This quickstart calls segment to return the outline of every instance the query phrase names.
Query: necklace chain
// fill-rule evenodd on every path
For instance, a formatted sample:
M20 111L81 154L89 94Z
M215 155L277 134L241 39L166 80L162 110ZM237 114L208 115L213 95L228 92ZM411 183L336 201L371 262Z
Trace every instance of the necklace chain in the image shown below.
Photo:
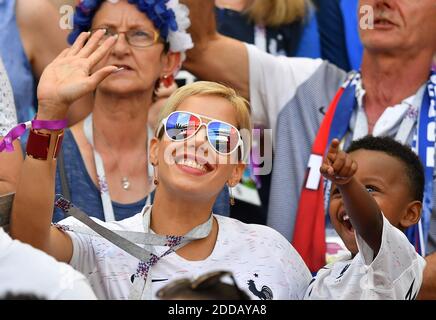
M120 167L119 162L117 158L115 158L115 161L117 169L121 177L121 181L120 182L121 186L125 191L129 191L131 187L131 183L129 179L128 174L127 176L123 174L122 173ZM98 133L98 136L101 136L101 140L103 140L103 142L107 147L110 151L111 154L114 155L113 149L111 145L107 142L103 135L97 130L95 129L95 125L94 128L94 132Z

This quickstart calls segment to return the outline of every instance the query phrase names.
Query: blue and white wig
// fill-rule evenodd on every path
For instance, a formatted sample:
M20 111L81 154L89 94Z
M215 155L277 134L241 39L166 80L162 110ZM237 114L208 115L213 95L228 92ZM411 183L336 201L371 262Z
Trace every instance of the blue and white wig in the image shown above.
M184 52L194 46L190 34L185 31L190 25L189 10L185 5L180 4L178 0L128 0L128 3L137 6L138 10L144 13L153 23L156 29L158 29L162 38L169 44L169 50L172 52L181 52L184 59ZM90 31L93 18L101 5L104 1L108 1L112 3L118 2L120 0L81 0L75 11L74 18L74 27L67 40L71 45L76 40L80 33Z

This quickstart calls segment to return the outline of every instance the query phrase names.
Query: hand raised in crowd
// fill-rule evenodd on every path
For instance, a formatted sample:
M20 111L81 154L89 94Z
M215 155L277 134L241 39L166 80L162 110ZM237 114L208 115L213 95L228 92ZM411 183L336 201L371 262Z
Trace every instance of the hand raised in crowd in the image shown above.
M37 93L39 105L38 110L38 118L47 120L54 119L65 119L68 108L74 101L95 90L99 83L112 73L119 69L115 66L106 66L98 70L92 70L95 65L102 59L116 42L116 36L108 38L100 46L100 40L104 34L104 30L99 30L90 37L90 33L82 33L71 47L62 51L60 55L47 66L42 75L39 83Z
M356 162L345 152L339 149L340 143L338 139L333 139L330 145L328 152L323 161L323 163L320 169L321 174L327 179L338 185L343 185L349 183L352 178L356 172L358 167Z

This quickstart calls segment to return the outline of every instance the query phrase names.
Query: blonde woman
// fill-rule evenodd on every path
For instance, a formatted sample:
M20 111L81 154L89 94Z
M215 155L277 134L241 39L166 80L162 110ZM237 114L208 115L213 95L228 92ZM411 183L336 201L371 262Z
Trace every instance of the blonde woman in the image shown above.
M211 208L224 185L234 186L240 180L250 143L244 132L250 132L251 126L248 103L231 89L215 83L199 82L178 89L169 99L159 118L159 124L150 145L150 161L154 168L154 183L157 187L153 206L145 206L140 213L120 222L105 223L95 220L109 229L121 231L136 237L135 243L142 243L149 254L142 261L127 253L109 241L82 230L81 225L70 217L57 228L50 224L53 210L56 139L52 139L47 160L38 160L29 156L25 160L17 193L15 198L11 230L13 236L43 250L60 261L67 262L87 275L97 297L105 299L153 299L157 290L168 282L183 277L192 277L217 269L226 269L234 274L239 287L248 292L254 299L298 299L302 297L311 279L311 275L299 256L289 243L275 231L265 226L245 224L233 219L214 215ZM62 120L71 102L94 89L104 79L117 70L116 66L105 66L88 75L85 65L97 65L115 43L115 37L108 38L100 47L96 46L104 34L95 33L83 48L86 33L81 35L71 50L58 57L46 70L38 89L40 99L38 120ZM167 246L153 246L164 236ZM55 137L62 131L43 131Z

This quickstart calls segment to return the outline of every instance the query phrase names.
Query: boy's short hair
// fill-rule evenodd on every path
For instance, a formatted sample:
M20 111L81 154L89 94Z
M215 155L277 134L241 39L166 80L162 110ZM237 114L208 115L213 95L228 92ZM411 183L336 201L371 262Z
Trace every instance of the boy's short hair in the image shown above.
M413 200L422 201L423 197L425 179L423 166L418 156L412 151L410 147L402 144L389 137L376 137L370 135L352 142L346 152L349 153L362 149L364 150L377 151L383 152L401 161L404 165L406 169L406 174L409 181L412 197L413 195Z

